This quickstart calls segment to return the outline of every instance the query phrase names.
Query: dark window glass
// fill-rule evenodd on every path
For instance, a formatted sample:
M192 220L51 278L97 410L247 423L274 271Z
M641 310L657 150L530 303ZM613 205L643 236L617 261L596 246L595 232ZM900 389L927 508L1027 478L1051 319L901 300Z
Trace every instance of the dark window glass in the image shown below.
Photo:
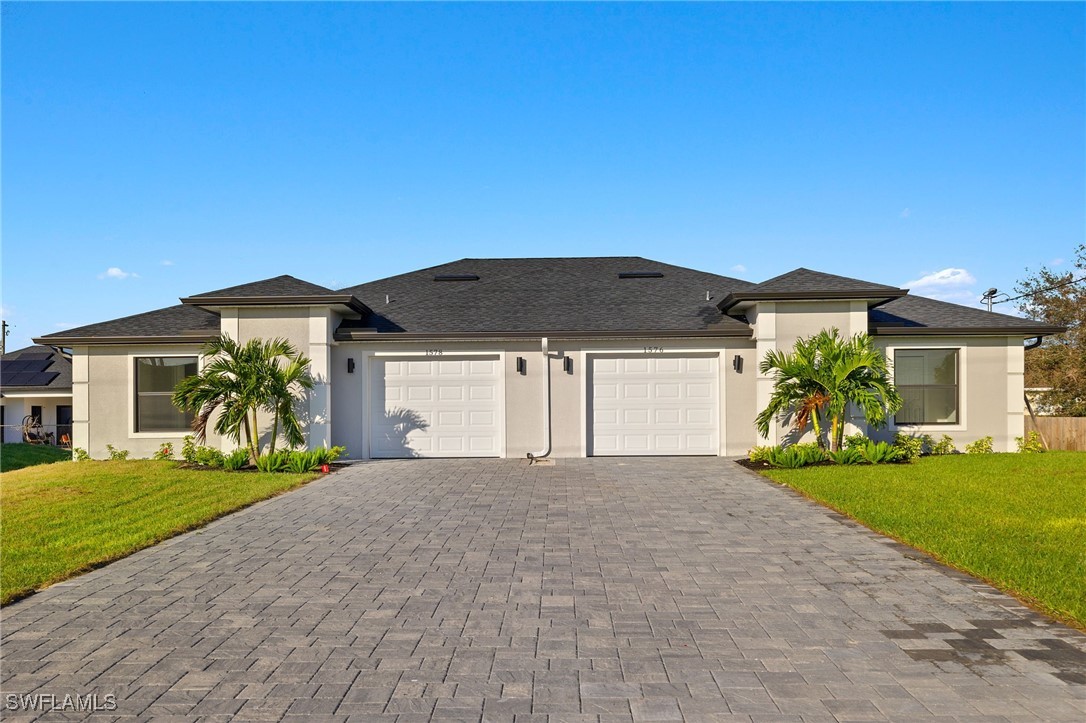
M179 409L172 404L171 398L175 387L181 380L198 372L197 357L142 357L136 359L136 409L135 432L166 432L185 431L191 428L193 414Z
M895 422L900 425L913 424L956 424L959 420L958 349L899 349L895 351L894 368L895 383L903 401L903 407L895 416Z

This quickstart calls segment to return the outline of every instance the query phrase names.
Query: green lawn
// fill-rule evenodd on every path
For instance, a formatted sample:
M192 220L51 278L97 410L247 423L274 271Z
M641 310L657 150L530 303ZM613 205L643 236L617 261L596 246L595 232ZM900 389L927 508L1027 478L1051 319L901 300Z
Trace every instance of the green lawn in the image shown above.
M31 467L4 474L0 486L0 603L8 603L37 589L124 556L257 501L279 494L315 478L316 474L253 473L182 469L174 462L141 460L120 462L91 461Z
M893 465L765 470L766 475L885 534L930 553L942 561L988 581L1052 615L1086 628L1086 452L1050 452L1041 454L960 455L923 458L911 465Z
M35 445L19 443L12 443L8 444L0 444L0 472L6 472L20 469L31 466L51 463L61 461L69 461L73 458L71 451L48 445Z

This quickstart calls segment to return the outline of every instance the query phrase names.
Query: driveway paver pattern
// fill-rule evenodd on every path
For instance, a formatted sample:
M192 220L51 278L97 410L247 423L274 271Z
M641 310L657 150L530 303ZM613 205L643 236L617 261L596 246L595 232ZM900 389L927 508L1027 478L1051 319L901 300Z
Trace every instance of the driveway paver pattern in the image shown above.
M118 706L102 718L202 720L495 720L537 721L804 720L1086 720L1086 636L1029 611L1016 601L768 482L725 459L561 459L553 466L529 466L521 460L409 460L360 464L13 604L2 611L2 679L7 709L12 694L114 695ZM44 719L79 718L85 714L52 712ZM6 719L34 717L6 709Z

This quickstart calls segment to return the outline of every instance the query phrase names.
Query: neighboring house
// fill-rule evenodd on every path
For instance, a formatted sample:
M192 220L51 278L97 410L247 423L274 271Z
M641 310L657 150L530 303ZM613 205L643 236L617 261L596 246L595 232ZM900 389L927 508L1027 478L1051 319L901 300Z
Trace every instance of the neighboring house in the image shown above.
M3 443L23 442L22 424L25 416L32 416L39 420L45 432L52 434L55 441L59 442L62 436L72 434L72 360L60 350L47 346L33 346L4 354L0 359L0 425Z
M44 336L38 342L73 349L74 443L101 458L108 442L147 457L164 441L180 441L192 421L169 404L175 383L198 369L201 344L223 332L237 339L286 337L311 359L316 384L303 411L310 446L345 445L351 458L434 456L738 455L759 442L752 420L769 399L773 380L758 373L759 362L770 349L790 349L796 339L835 326L845 335L869 331L894 364L897 384L907 403L888 431L949 433L959 445L991 434L997 450L1010 450L1023 430L1023 341L1061 331L1059 327L910 295L895 287L801 269L758 284L636 257L609 258L467 259L335 291L287 275L183 298L180 305ZM772 429L769 442L782 441L790 431L784 426ZM233 447L232 442L211 438L211 444Z

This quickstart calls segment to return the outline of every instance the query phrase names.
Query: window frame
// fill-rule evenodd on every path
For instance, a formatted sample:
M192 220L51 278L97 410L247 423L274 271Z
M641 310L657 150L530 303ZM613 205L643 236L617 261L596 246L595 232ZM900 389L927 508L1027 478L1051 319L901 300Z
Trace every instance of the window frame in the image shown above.
M919 342L915 344L900 343L886 347L886 354L892 365L894 385L899 390L903 387L946 387L951 385L900 385L897 381L897 363L896 354L900 351L911 352L926 351L954 351L957 355L957 386L956 396L957 422L923 422L913 423L897 421L896 415L891 415L888 427L890 431L917 432L931 432L967 431L965 398L966 394L967 345L963 344L937 344Z
M191 429L154 431L140 431L138 425L139 421L138 406L139 397L138 382L138 363L139 359L156 358L187 358L196 360L197 372L203 369L203 357L196 351L184 353L175 352L159 353L150 351L139 353L132 353L128 355L128 387L130 394L128 429L128 437L133 439L142 438L173 438L180 439L193 433Z

